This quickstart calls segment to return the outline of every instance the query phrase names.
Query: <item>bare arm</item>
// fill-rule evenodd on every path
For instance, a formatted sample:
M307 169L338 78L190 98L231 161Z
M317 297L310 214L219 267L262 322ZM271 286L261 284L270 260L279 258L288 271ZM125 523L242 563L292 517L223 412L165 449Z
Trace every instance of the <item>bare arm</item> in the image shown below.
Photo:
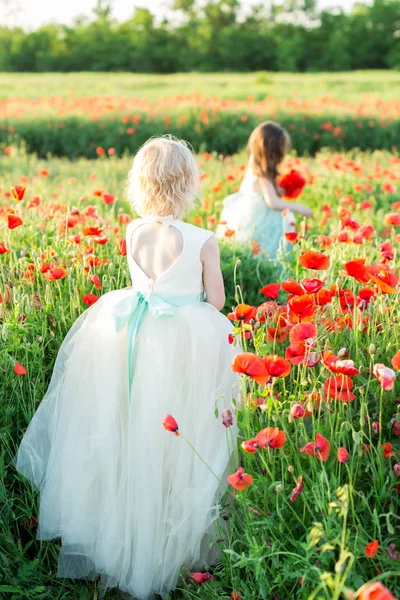
M313 211L309 208L301 204L285 201L280 198L271 182L264 178L260 178L259 181L263 194L265 200L267 205L272 209L281 211L287 208L298 214L302 215L306 217L313 217Z
M206 294L206 301L219 310L223 308L226 299L223 279L220 266L220 254L217 241L214 235L203 244L200 258L203 265L203 281Z

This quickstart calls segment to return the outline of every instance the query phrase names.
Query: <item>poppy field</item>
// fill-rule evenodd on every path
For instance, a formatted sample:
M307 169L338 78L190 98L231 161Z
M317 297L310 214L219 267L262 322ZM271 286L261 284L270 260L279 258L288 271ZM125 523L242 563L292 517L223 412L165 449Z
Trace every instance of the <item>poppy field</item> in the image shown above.
M231 367L240 377L240 399L235 410L215 414L221 423L221 436L227 435L233 418L238 420L239 440L232 459L228 491L229 501L222 512L229 529L221 531L222 563L202 573L186 573L171 599L284 600L289 598L319 600L391 600L400 597L400 341L399 281L400 203L400 157L389 151L335 153L325 150L310 158L290 156L282 166L281 174L300 173L306 183L300 199L314 210L314 219L297 220L296 233L288 235L292 251L270 263L254 242L245 247L235 243L235 232L227 229L220 248L228 300L224 310L234 326L229 342L242 348ZM77 582L55 578L59 541L40 544L35 539L38 496L10 465L22 434L46 390L59 345L75 319L104 293L129 284L124 235L127 223L133 218L123 194L130 159L109 152L92 159L40 159L12 145L0 158L0 326L1 330L0 477L0 598L96 600L97 582ZM223 198L238 189L247 162L244 152L230 157L204 151L197 156L202 175L202 197L189 221L213 230L217 227ZM172 414L160 427L160 436L179 432L179 423ZM111 590L106 598L119 597ZM187 443L177 435L176 443Z
M288 129L297 152L301 154L313 154L326 146L334 150L358 148L364 150L385 149L391 151L397 147L400 131L399 75L395 72L366 72L354 73L301 75L280 73L223 74L213 75L182 74L165 76L84 73L64 75L48 74L2 74L0 82L8 94L0 98L0 143L7 147L19 145L46 158L48 154L73 158L81 156L89 158L111 154L117 156L136 151L151 135L169 132L190 142L196 151L215 151L225 154L232 154L243 148L252 129L262 120L273 119Z

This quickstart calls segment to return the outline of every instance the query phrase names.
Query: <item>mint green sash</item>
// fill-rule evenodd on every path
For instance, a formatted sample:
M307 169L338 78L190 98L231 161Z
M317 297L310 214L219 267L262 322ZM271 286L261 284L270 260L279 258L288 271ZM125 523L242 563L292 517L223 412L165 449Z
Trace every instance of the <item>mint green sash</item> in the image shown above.
M176 307L197 304L204 301L204 292L198 295L192 296L187 296L161 295L151 292L146 296L139 291L136 291L117 304L113 312L115 323L115 328L118 333L127 325L126 338L126 351L128 372L129 394L129 399L131 394L132 378L133 377L131 359L132 361L132 350L145 315L149 310L153 317L157 319L174 316Z

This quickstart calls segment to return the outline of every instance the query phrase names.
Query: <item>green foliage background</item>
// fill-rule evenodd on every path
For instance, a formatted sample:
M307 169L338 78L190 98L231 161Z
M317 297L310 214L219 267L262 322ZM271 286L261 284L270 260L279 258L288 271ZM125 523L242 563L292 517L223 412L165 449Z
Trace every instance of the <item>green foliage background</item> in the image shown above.
M0 27L0 71L40 72L55 71L129 71L141 73L166 73L194 71L252 71L259 70L305 72L400 68L400 45L399 30L400 2L396 0L376 0L370 5L356 3L349 14L339 9L318 11L315 0L285 0L281 3L260 4L244 14L239 0L209 0L199 8L194 0L177 0L171 2L164 18L157 18L147 8L136 8L131 18L121 24L112 18L112 1L98 0L93 19L77 18L72 26L49 24L35 31L27 32L20 28Z

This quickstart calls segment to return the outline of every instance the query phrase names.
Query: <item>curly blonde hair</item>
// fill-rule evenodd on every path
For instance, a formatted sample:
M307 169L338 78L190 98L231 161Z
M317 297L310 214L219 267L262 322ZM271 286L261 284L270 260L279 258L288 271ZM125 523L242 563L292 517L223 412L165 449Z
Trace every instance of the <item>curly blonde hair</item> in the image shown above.
M127 197L132 207L139 216L154 214L162 216L172 215L176 218L182 218L186 211L191 209L197 196L199 185L199 170L194 156L187 142L176 139L169 135L167 136L150 138L139 150L134 158L132 167L128 174Z

